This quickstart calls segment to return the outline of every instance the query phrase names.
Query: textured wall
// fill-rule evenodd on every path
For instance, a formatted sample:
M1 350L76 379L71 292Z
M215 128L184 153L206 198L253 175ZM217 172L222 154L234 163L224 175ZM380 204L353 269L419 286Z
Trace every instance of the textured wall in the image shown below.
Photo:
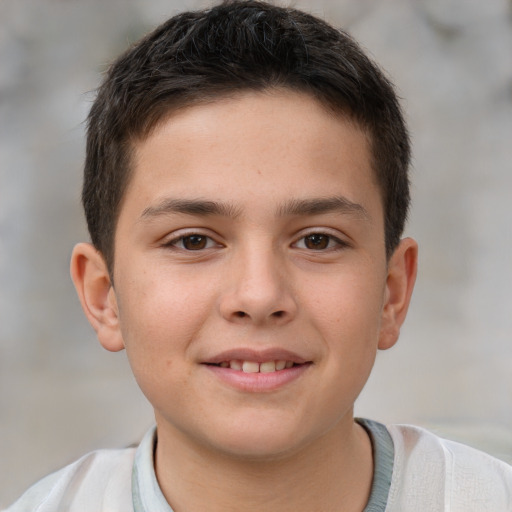
M414 207L407 233L420 241L420 274L409 318L398 347L379 355L375 371L357 406L357 413L386 421L416 422L487 449L506 459L512 460L512 228L512 8L507 0L346 0L302 1L295 4L324 17L353 33L393 77L404 100L414 138ZM152 422L151 410L134 384L124 355L103 352L84 318L68 277L68 260L73 243L87 238L78 199L83 151L83 123L101 72L112 57L154 25L176 11L206 5L200 1L74 0L1 0L0 5L0 454L0 506L6 504L37 478L94 448L123 446L137 440Z

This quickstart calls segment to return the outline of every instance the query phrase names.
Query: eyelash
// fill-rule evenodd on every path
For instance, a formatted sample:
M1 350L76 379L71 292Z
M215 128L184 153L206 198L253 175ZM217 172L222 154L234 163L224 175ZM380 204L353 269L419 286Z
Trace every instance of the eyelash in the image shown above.
M197 252L214 247L219 245L214 241L212 237L201 233L187 233L174 238L168 241L163 244L164 247L173 249L180 250L187 252ZM201 239L206 242L206 246L193 249L188 248L184 245L186 240L190 241L194 238ZM182 244L181 247L177 244Z
M342 250L343 249L349 247L348 243L333 235L322 231L315 231L305 234L300 238L293 245L298 248L303 249L314 252L322 252ZM323 240L327 240L327 246L325 247L315 248L307 247L305 242L303 247L298 247L300 242L313 237L323 237Z
M315 231L306 234L299 238L292 246L297 248L315 252L337 251L349 247L348 243L328 233L320 231ZM189 252L198 252L209 249L220 245L211 237L201 233L189 233L174 238L163 244L164 247ZM306 247L308 237L315 244L322 245L322 242L327 242L326 247ZM193 249L186 246L187 241L194 243L194 238L197 238L196 243L200 246ZM299 243L304 240L304 246L300 248ZM318 237L315 243L313 237ZM205 243L201 247L201 242Z

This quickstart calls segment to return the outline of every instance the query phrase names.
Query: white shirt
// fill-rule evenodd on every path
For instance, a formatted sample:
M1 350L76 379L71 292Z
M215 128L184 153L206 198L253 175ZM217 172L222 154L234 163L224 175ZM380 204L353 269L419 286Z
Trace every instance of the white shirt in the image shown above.
M361 420L372 439L376 464L371 498L364 512L512 512L512 466L464 445L442 439L421 428L397 424L386 428L376 422ZM157 433L153 427L146 435L138 448L119 450L99 450L86 455L74 463L39 481L5 512L172 512L158 485L153 466L153 456ZM391 455L386 463L387 452Z

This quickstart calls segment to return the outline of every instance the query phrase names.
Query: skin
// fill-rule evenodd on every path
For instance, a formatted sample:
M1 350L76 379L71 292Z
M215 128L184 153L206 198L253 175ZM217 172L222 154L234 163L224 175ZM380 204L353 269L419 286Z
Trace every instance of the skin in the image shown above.
M353 404L369 376L378 349L389 349L396 341L409 304L416 274L417 244L404 238L388 262L385 251L382 199L371 169L368 138L352 121L328 112L310 96L280 90L245 94L182 110L166 119L146 139L135 144L134 174L122 204L115 239L114 287L101 254L88 244L79 244L72 255L71 272L85 312L104 347L112 351L126 349L136 379L155 410L158 432L155 469L162 491L176 512L207 510L358 511L363 509L369 496L373 466L369 438L353 420ZM297 377L272 389L242 388L224 380L205 363L229 349L246 349L257 358L265 350L286 349L308 362Z

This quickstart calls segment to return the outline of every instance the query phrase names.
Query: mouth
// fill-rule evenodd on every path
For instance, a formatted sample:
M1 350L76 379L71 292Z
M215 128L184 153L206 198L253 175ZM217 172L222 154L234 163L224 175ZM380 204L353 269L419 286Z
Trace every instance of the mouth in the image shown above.
M257 351L249 349L235 349L220 353L202 363L215 376L230 387L245 392L272 392L282 388L309 372L307 370L315 363L288 350L272 349Z
M277 372L297 366L299 364L290 360L273 360L261 362L250 360L231 359L233 360L223 361L219 363L208 363L206 364L223 368L227 368L245 373L268 373ZM304 364L306 363L299 363Z

